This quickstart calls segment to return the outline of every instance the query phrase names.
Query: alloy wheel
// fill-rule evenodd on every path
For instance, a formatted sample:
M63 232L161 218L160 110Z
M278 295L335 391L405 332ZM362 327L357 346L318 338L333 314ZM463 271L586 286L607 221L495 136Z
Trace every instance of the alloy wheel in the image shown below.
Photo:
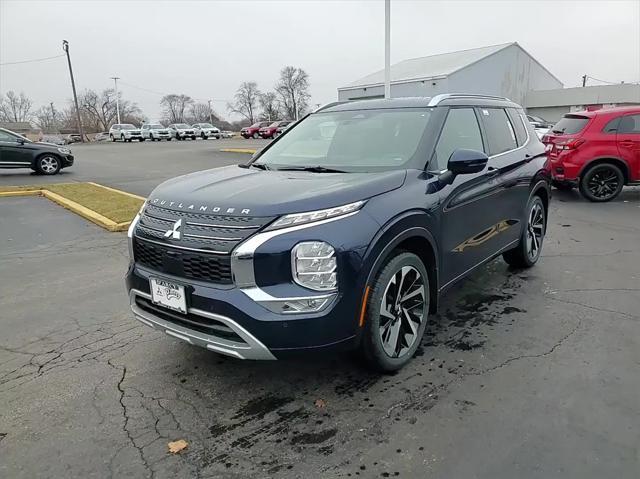
M535 261L540 254L545 228L545 216L543 206L538 202L533 204L529 214L527 228L527 254L530 260Z
M56 172L58 168L58 164L59 164L57 159L53 157L45 157L40 160L40 167L42 171L46 174L51 174Z
M389 357L396 358L404 356L417 340L420 326L426 313L425 288L424 280L418 270L411 266L404 266L392 276L385 289L380 310L379 333L384 351Z
M588 179L587 187L591 193L595 198L602 199L608 198L616 193L620 185L620 181L615 171L609 168L600 168Z

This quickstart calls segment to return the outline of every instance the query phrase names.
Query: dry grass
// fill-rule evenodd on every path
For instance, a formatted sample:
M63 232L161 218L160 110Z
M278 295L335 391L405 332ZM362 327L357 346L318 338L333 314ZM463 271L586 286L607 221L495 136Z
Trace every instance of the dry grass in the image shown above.
M108 218L117 223L122 223L130 221L134 218L144 201L122 194L101 188L97 186L86 183L56 183L58 184L14 186L0 186L0 192L16 191L37 190L45 189L64 197L98 213Z

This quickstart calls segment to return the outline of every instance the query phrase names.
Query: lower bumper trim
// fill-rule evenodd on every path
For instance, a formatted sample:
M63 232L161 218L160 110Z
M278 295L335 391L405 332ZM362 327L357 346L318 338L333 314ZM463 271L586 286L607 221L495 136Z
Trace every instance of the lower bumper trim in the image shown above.
M132 288L130 292L130 306L135 318L146 325L162 331L171 336L197 346L240 359L259 360L275 360L275 357L266 346L240 325L228 317L215 314L193 308L188 308L189 313L209 318L224 324L241 338L244 342L238 342L193 330L171 322L139 307L136 303L136 295L151 301L151 295Z

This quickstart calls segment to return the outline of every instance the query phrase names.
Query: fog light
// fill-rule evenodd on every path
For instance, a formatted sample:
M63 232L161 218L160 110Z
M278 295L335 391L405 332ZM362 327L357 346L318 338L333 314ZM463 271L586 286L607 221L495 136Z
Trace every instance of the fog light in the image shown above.
M326 297L315 299L287 300L282 306L282 313L290 313L297 312L301 313L306 312L314 312L322 309L329 300L330 299Z
M300 285L310 289L322 291L335 289L337 285L337 261L334 248L326 242L318 241L311 242L303 242L296 245L292 251L292 272L294 280Z

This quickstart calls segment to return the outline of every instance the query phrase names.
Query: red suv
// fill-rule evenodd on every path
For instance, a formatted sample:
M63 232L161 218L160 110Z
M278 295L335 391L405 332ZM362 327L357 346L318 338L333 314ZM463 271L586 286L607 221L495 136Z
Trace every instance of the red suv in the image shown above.
M276 121L263 128L260 128L259 133L260 136L265 139L274 138L277 136L276 134L279 127L284 127L291 123L290 121Z
M577 186L584 197L595 202L609 201L618 196L624 185L640 184L640 106L615 108L566 114L541 140L546 146L551 164L554 186L560 189L570 189Z
M259 132L260 128L265 127L272 123L271 121L263 121L261 122L257 122L248 127L242 128L240 133L243 138L247 139L252 138L257 139L260 137Z

